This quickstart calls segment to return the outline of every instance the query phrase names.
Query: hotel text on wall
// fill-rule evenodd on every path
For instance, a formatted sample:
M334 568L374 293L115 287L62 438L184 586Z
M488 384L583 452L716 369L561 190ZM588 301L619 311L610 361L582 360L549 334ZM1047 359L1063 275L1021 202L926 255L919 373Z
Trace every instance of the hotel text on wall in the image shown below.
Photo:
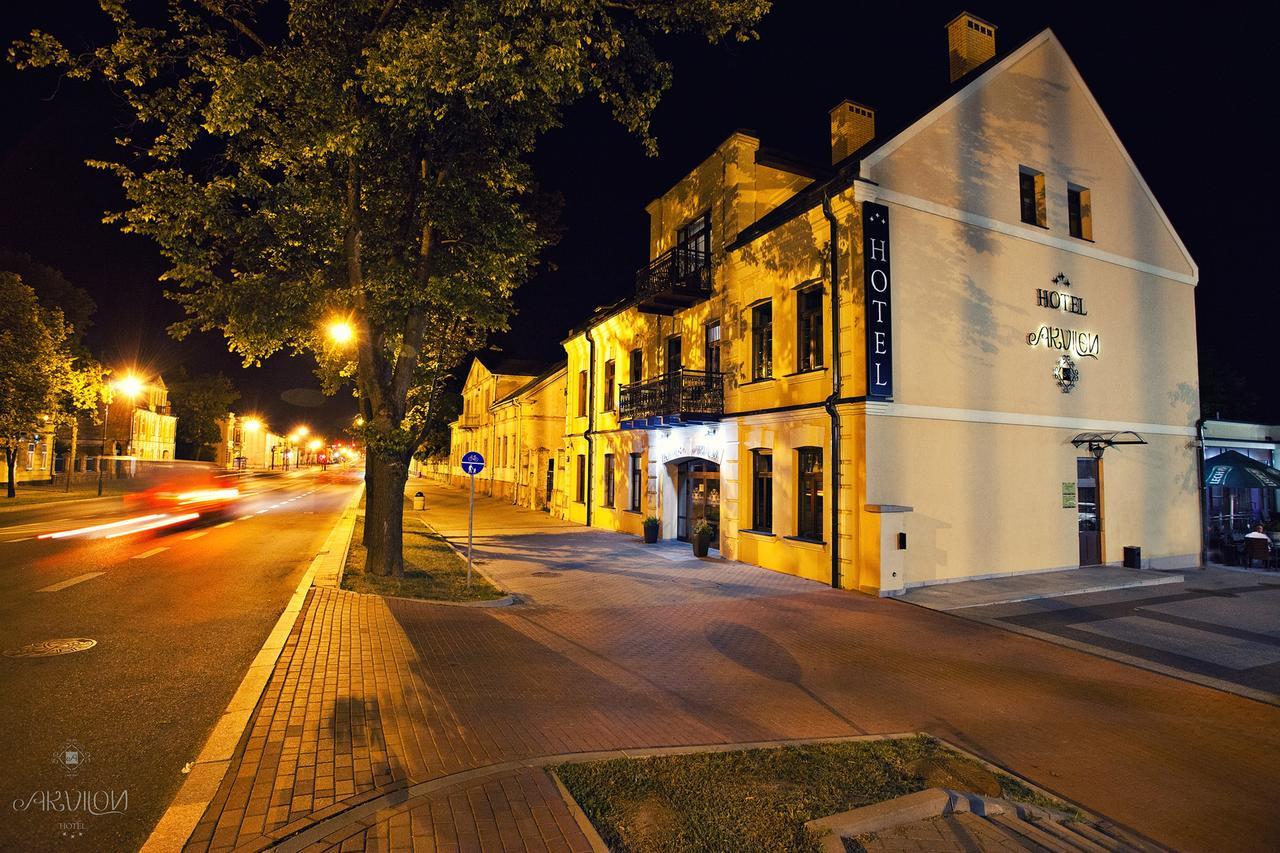
M867 319L866 357L867 373L867 398L891 398L893 394L893 380L891 322L891 287L888 207L872 202L862 202L865 315Z

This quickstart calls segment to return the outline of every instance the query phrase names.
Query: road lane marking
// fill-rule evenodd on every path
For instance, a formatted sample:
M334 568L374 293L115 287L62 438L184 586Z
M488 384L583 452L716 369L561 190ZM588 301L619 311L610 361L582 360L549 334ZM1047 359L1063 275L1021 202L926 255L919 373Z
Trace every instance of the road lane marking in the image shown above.
M106 573L104 572L90 572L48 586L36 591L46 593L58 591L74 585L94 578Z
M162 546L144 552L133 557L132 559L142 559L150 557L162 552L168 550L168 546Z
M212 529L219 529L224 528L231 525L234 521L227 521L217 525Z
M202 530L194 532L182 538L185 540L191 540L199 538L208 534L209 530Z
M11 543L27 541L36 537L23 537L21 538L6 540L7 543Z

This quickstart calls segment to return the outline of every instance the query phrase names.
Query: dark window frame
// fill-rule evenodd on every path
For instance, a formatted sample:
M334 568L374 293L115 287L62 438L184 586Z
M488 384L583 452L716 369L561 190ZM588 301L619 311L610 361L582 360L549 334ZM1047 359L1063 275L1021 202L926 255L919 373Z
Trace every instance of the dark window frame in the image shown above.
M577 413L577 417L586 417L588 414L588 374L586 370L579 370Z
M723 330L720 319L717 319L707 323L704 327L704 369L710 373L721 373L722 341ZM715 330L714 341L712 334Z
M617 397L616 392L616 364L614 359L610 359L605 362L604 369L604 406L603 411L608 412L612 412L616 411L616 401Z
M639 347L631 350L630 355L629 374L628 381L632 384L643 381L643 351Z
M1069 233L1071 237L1088 241L1093 239L1091 206L1091 192L1090 188L1068 183L1067 200Z
M576 503L585 503L586 497L586 458L585 454L577 454Z
M683 348L682 335L678 334L674 334L667 337L664 351L666 360L665 369L668 374L676 372L682 368L684 355ZM674 341L678 357L674 366L671 364L672 358L672 345Z
M603 468L604 486L601 506L614 509L616 497L615 458L614 453L605 453L603 457Z
M1048 229L1045 189L1045 177L1043 172L1022 165L1019 169L1019 190L1020 216L1022 223Z
M823 535L823 452L821 447L801 447L796 449L797 516L796 523L796 538L814 541L822 541Z
M631 484L630 510L634 512L642 511L643 487L643 474L642 453L629 453L630 465L629 479Z
M796 372L813 371L824 365L823 341L824 305L823 301L824 289L821 285L817 284L796 291L797 341L796 345L797 363Z
M752 381L773 378L773 316L771 300L764 300L751 307L752 360L751 358Z
M752 529L761 532L773 532L773 452L769 448L752 448Z

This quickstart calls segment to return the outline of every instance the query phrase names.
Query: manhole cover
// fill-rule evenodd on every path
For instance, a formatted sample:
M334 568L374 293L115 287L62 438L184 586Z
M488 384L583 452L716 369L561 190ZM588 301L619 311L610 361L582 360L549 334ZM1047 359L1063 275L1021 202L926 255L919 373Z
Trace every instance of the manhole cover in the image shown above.
M551 571L536 571L531 573L532 576L541 577L556 577L560 576L561 572Z
M18 648L6 650L2 653L7 657L20 658L55 656L83 651L95 647L97 640L85 638L67 638L50 640L29 644Z

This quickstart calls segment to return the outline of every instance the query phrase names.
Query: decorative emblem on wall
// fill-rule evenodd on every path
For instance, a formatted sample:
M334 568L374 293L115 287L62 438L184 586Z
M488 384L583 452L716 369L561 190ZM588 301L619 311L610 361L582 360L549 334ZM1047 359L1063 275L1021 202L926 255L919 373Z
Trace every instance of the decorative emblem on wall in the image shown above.
M1067 287L1071 287L1071 282L1067 276L1064 273L1060 272L1050 281L1055 285Z
M1079 372L1073 359L1068 355L1064 355L1059 358L1053 371L1053 375L1059 387L1063 393L1070 393L1077 384L1079 379Z

